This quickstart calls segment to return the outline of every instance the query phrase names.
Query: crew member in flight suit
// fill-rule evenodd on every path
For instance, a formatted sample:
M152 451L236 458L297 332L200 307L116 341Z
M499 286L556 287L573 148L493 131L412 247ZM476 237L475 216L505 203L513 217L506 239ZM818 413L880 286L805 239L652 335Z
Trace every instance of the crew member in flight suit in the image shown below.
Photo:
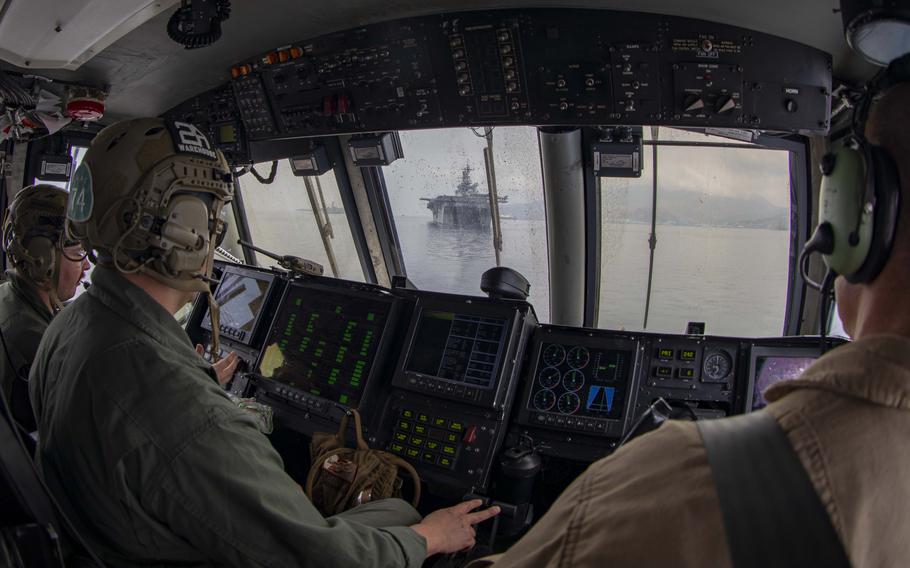
M836 280L837 306L842 322L854 341L824 355L795 381L777 384L766 391L767 409L782 427L805 468L854 567L910 566L910 454L906 451L910 427L910 271L910 113L910 83L892 87L873 108L866 130L867 140L888 152L898 166L902 202L894 245L884 270L869 284L851 284L841 277ZM732 566L719 501L703 442L694 423L670 421L656 431L636 439L611 456L593 464L560 497L554 505L522 539L501 556L474 562L471 567L519 568L663 566L724 568Z
M141 118L114 124L98 134L74 175L67 214L67 230L98 255L91 288L49 325L31 373L30 391L39 427L38 466L53 495L98 555L109 565L202 565L314 567L419 567L428 555L458 551L474 544L474 525L498 513L495 508L475 512L481 501L469 501L422 517L407 503L398 499L375 501L328 519L319 514L295 481L284 472L281 459L250 415L237 407L219 386L214 371L198 354L172 315L196 293L208 291L213 252L224 225L219 214L232 197L233 188L229 165L201 131L191 124Z
M3 246L10 269L6 273L7 281L0 286L0 333L4 342L0 347L0 388L9 405L15 421L29 433L36 429L34 417L29 399L27 381L30 368L42 336L55 313L62 307L62 302L72 299L89 266L80 243L65 240L63 232L67 194L64 190L48 185L37 185L24 188L17 193L10 205L3 227Z

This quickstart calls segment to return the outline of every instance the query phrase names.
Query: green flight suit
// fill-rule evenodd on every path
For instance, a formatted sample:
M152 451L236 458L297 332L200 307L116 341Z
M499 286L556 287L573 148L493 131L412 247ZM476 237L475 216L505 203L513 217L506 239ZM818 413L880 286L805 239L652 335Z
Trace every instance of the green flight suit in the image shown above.
M26 381L40 341L54 315L37 294L33 285L12 270L6 272L8 280L0 285L0 329L6 349L0 348L0 387L10 406L15 419L21 426L29 431L35 431L35 421L30 402Z
M289 567L420 567L426 555L426 541L406 525L417 523L421 516L405 501L391 499L368 504L328 519L321 516L298 486L284 471L281 459L249 414L236 407L221 389L209 364L196 354L188 337L172 316L143 291L111 269L99 266L94 270L92 287L52 322L39 349L30 377L30 392L39 428L38 466L49 487L76 526L107 564L115 566L152 565L204 566L211 565Z

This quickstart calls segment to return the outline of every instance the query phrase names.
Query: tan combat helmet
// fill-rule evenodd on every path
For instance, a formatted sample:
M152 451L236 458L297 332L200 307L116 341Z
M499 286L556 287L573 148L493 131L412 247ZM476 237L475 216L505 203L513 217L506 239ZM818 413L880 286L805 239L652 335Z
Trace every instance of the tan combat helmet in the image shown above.
M20 276L24 278L40 289L48 290L53 305L58 309L61 305L57 293L57 282L59 275L59 259L65 248L69 243L64 241L64 229L67 198L67 192L57 187L43 184L22 188L16 195L10 205L2 229L3 249L8 254L10 262Z
M208 292L215 247L224 233L225 225L222 215L233 194L232 174L223 155L196 126L183 122L167 122L159 118L143 118L118 122L104 129L96 136L72 179L67 215L67 231L97 257L93 261L114 267L122 273L144 273L176 290ZM210 296L213 328L217 330L217 308Z

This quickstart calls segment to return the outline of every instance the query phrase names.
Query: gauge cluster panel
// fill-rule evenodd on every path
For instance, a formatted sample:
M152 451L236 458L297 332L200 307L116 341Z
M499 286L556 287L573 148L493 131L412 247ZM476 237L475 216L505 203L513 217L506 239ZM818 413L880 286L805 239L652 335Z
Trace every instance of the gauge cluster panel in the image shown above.
M640 339L632 335L608 331L571 328L544 325L537 330L532 341L524 378L524 385L516 406L516 423L533 429L532 439L544 442L543 453L576 457L601 453L607 448L614 447L626 430L634 412L638 377L644 361L644 351Z
M672 406L685 410L695 418L717 418L733 414L736 396L737 372L741 346L739 342L697 337L654 336L647 339L648 362L640 379L638 398L636 405L636 414L640 415L657 399L662 398Z

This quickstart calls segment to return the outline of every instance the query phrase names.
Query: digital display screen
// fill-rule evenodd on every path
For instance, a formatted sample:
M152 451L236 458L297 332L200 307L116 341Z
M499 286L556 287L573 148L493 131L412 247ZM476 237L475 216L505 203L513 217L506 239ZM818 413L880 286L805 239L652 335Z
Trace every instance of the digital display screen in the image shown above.
M274 276L266 274L257 275L235 272L228 267L223 274L215 293L215 300L219 307L219 321L220 335L225 338L249 344L259 320ZM200 326L212 332L210 313L207 311Z
M507 319L472 315L443 311L425 310L421 313L405 370L484 389L492 388L499 371L506 336L509 326Z
M259 375L346 406L356 407L360 400L376 358L381 336L392 307L392 300L361 295L349 291L341 292L297 284L290 286L283 300L258 366Z
M752 409L756 410L764 407L768 404L763 395L764 391L771 386L779 382L792 380L798 378L815 361L817 357L769 356L761 356L756 358Z
M669 360L674 358L674 350L670 348L662 348L658 350L658 356L660 359Z
M680 359L684 361L694 361L696 358L696 350L691 350L684 349L680 351Z
M632 352L624 350L609 350L558 344L542 344L537 370L537 374L528 405L529 410L578 417L620 419L623 414L629 375L632 364Z
M218 129L218 139L219 143L226 144L233 143L237 141L237 132L236 127L232 124L221 125Z

